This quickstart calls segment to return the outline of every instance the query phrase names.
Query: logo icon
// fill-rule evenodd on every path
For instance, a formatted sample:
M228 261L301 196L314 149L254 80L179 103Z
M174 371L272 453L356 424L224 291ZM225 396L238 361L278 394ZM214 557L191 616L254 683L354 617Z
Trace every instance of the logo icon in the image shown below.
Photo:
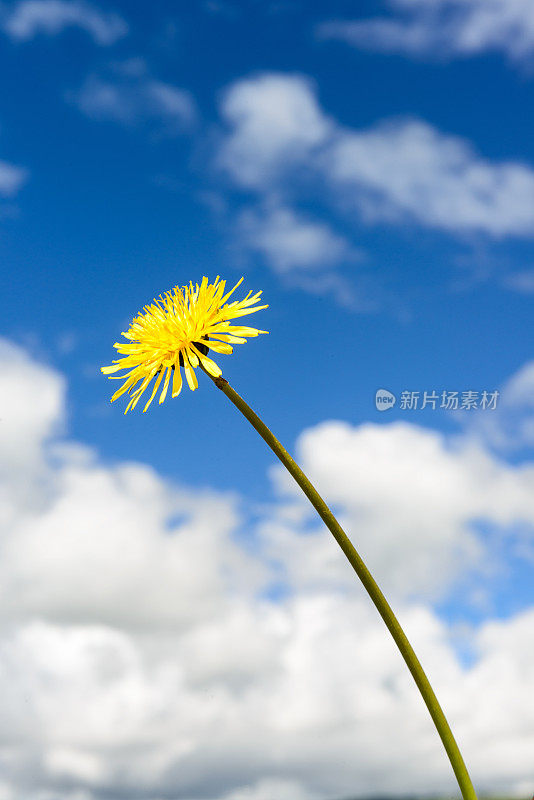
M381 411L385 411L391 409L395 405L396 401L396 396L387 390L383 389L379 389L376 393L375 398L375 403L377 410Z

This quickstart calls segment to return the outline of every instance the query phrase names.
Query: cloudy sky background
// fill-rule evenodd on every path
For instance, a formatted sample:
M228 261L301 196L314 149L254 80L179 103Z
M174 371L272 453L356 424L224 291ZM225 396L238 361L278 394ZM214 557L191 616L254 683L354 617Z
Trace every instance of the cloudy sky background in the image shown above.
M534 7L520 0L394 0L382 3L320 3L231 1L98 5L80 0L21 0L0 3L0 257L4 270L0 351L0 800L334 800L353 796L455 793L455 781L431 720L387 631L335 545L259 439L209 381L146 413L122 414L125 403L108 404L113 387L98 371L114 357L113 344L143 304L174 285L218 274L263 292L269 307L254 318L270 334L218 359L227 378L271 424L331 504L393 604L435 687L480 792L532 796L534 784L534 383L532 300L534 292ZM500 391L496 410L394 409L379 413L373 399L378 390L432 392Z

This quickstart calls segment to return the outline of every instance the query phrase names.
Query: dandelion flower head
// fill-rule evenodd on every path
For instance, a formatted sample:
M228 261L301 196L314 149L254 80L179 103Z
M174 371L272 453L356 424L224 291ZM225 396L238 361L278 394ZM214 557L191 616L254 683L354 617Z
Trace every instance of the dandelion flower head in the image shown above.
M143 410L147 410L163 381L159 404L165 400L172 379L171 396L176 397L182 389L182 366L190 389L195 390L198 385L195 370L200 364L213 378L221 376L222 370L207 354L209 350L225 354L233 353L232 344L246 343L246 338L268 332L249 327L231 325L229 321L265 309L266 305L257 306L261 293L249 292L244 299L227 303L228 299L241 283L243 278L229 291L225 293L226 282L217 277L211 285L204 276L200 284L176 287L155 299L135 318L127 331L122 333L127 341L113 344L123 357L114 361L112 366L101 367L103 373L124 382L111 398L112 402L127 391L131 398L124 413L135 407L150 383L155 378L151 394ZM110 374L123 370L127 371L119 376Z

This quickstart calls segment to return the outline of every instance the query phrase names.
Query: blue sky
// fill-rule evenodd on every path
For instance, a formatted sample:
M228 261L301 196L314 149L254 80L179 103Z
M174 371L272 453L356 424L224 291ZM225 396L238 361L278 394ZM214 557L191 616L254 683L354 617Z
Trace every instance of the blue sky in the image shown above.
M324 177L299 195L296 205L312 224L329 226L358 253L325 266L283 267L273 276L272 260L246 247L244 234L234 233L237 209L256 208L263 192L244 193L214 167L225 129L219 110L224 92L240 81L253 81L263 73L307 78L323 113L345 128L367 130L389 121L417 120L460 140L491 167L518 161L528 173L534 154L527 112L532 89L527 65L510 65L503 54L484 53L477 59L427 63L392 54L366 53L317 38L316 27L323 17L348 13L342 5L305 18L295 5L269 12L257 3L209 8L197 3L175 17L169 8L154 6L134 23L119 5L116 9L132 30L109 46L99 46L81 26L67 26L53 38L36 28L28 41L3 39L2 58L3 87L2 158L30 172L17 197L5 200L1 258L12 267L4 311L5 331L17 340L33 334L48 358L70 373L72 432L120 455L138 457L148 452L163 469L176 472L174 459L152 447L154 428L176 409L158 409L158 419L117 421L117 413L104 412L106 389L91 368L109 362L117 332L149 298L175 284L219 272L232 278L246 272L247 286L262 288L271 307L261 324L270 329L270 341L257 343L228 364L235 382L257 402L268 401L270 383L286 385L281 405L263 410L281 425L281 434L294 438L302 427L328 416L360 422L373 414L374 390L383 384L398 389L496 389L529 358L532 244L527 222L524 235L496 235L489 220L478 229L444 221L448 229L402 217L391 225L379 219L368 225L355 208L339 215L321 201ZM187 94L196 120L178 134L173 114L151 113L141 97L145 74L124 83L119 70L134 59L147 76ZM89 115L81 113L78 98L92 79L138 99L124 98L126 122L117 110L95 107ZM180 400L178 419L186 450L195 451L187 434L210 398ZM293 285L304 279L339 277L347 308L328 291L307 295ZM195 467L213 483L222 477L200 457ZM224 426L211 431L217 451L226 437ZM439 412L427 421L441 428L447 422ZM66 340L77 343L70 354L58 352ZM227 206L218 217L209 203ZM241 447L235 448L236 466L244 458ZM512 289L521 275L527 289ZM314 376L311 397L305 374ZM302 368L294 374L295 353Z
M2 413L8 482L17 475L18 514L58 515L55 531L67 525L58 508L84 502L64 476L84 466L86 484L140 467L154 511L154 537L162 536L157 510L174 508L173 529L192 513L188 498L205 496L208 507L235 507L228 529L270 577L257 578L249 597L281 598L278 611L291 614L292 603L339 597L338 566L321 570L330 546L278 472L267 448L202 374L198 391L123 417L125 402L108 403L115 386L99 373L114 357L113 344L137 312L158 293L206 275L243 283L244 291L262 289L269 307L250 322L270 332L218 360L225 376L308 467L406 616L440 625L440 642L476 695L477 674L491 674L491 642L514 668L525 661L524 628L533 612L533 450L534 142L532 117L534 12L520 1L394 0L378 3L300 2L87 3L80 0L20 0L0 4L0 255L6 279L0 300L6 383ZM214 786L193 777L180 787L174 776L181 757L148 769L147 796L265 800L270 797L325 798L338 794L451 790L446 764L430 768L421 779L399 767L396 785L345 775L337 784L327 767L303 778L295 753L278 773L271 762L248 771L241 762ZM101 647L128 647L147 656L131 622L110 610L120 597L68 614L69 592L54 600L53 579L68 586L69 562L49 576L46 557L33 568L23 555L8 568L17 588L35 568L44 576L41 600L23 600L10 623L22 638L40 624L58 653L99 623L109 639ZM80 749L49 734L49 749L25 790L32 800L46 790L98 800L129 787L86 743ZM514 769L497 731L489 773L481 741L451 704L485 789L532 793L532 758L515 756ZM402 409L401 392L499 392L496 410ZM286 560L312 536L317 560L300 574ZM534 718L516 718L518 749L534 741ZM383 413L374 404L377 389L388 389L398 398L395 407ZM22 773L6 771L5 797L20 796ZM39 703L42 679L38 670L26 678ZM453 668L442 677L446 695L455 684ZM124 578L126 604L139 574ZM55 486L48 500L38 499L44 480ZM114 554L122 553L128 538L113 540ZM195 740L199 749L211 735L209 726ZM382 719L388 730L396 718L393 710ZM488 682L503 703L511 700Z

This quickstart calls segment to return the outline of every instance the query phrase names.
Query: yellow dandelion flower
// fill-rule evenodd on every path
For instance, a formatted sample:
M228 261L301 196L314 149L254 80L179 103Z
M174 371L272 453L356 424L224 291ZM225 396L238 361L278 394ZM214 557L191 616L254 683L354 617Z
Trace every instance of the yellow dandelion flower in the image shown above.
M131 398L124 413L134 407L155 377L151 395L143 410L147 410L163 380L163 386L159 399L160 405L165 400L172 376L172 397L176 397L182 389L181 366L191 391L198 387L195 370L200 364L212 377L219 377L222 373L220 368L207 354L209 350L226 354L233 352L232 344L245 343L247 338L268 332L249 327L231 325L230 320L264 309L267 305L256 306L262 292L249 292L243 300L226 302L244 278L225 294L226 281L217 277L212 285L205 276L200 284L178 287L159 296L134 319L128 331L121 333L129 342L118 342L113 345L123 357L114 361L112 366L101 367L101 372L124 382L111 398L111 403L127 391ZM128 371L118 377L110 374L122 370Z

